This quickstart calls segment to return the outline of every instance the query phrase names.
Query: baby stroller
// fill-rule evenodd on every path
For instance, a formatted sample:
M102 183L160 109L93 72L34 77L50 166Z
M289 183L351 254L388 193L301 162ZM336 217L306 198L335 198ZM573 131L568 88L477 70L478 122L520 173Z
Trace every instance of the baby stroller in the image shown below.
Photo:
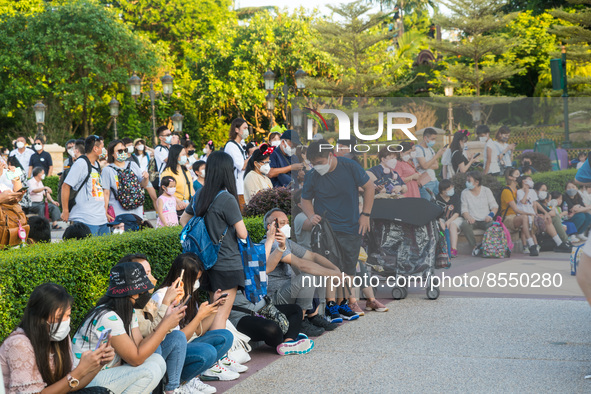
M403 299L407 297L408 276L421 277L422 281L416 280L415 284L426 283L426 293L428 298L433 300L439 297L440 292L438 287L431 288L431 281L435 268L449 266L449 258L445 238L440 235L437 219L443 212L442 208L433 203L421 198L405 198L401 199L375 199L371 216L371 229L368 235L368 258L366 264L373 274L383 277L395 277L397 285L392 288L392 295L394 299ZM405 276L405 280L399 280L401 276ZM405 285L399 287L400 282Z

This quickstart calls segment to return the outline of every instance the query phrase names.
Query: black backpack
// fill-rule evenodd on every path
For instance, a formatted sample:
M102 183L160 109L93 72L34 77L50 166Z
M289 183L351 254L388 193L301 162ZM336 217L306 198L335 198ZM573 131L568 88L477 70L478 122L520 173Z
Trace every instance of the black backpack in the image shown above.
M68 205L68 209L71 211L76 204L75 199L79 192L86 184L91 175L92 167L90 161L85 154L84 156L80 156L78 160L82 159L86 162L88 170L88 174L78 189L71 188L69 198ZM61 193L64 181L71 168L71 167L62 172L62 176L60 178L58 185L58 202L62 203L61 202Z
M311 237L311 247L312 251L326 258L342 270L343 269L342 264L344 253L341 248L338 240L330 224L326 219L322 219L317 225L313 227Z

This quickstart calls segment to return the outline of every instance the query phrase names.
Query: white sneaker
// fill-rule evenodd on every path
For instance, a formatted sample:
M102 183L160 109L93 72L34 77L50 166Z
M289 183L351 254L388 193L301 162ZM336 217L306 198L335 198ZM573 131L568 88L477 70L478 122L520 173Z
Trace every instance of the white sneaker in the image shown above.
M197 392L207 394L213 394L217 392L216 388L205 383L200 380L199 377L196 377L191 380L184 385L189 388L191 390L190 393L194 393Z
M225 356L218 362L227 369L235 372L242 373L248 370L248 367L241 364L232 359L227 356Z
M582 241L587 241L588 237L583 234L577 234L577 237Z
M216 379L222 381L229 381L234 380L239 378L240 376L238 372L231 371L217 363L203 373L203 376L205 376Z
M241 346L239 346L234 350L232 350L228 351L228 357L231 357L230 358L238 363L243 364L251 360L251 358L247 351Z
M173 391L173 394L192 394L201 393L201 391L197 391L191 387L190 387L188 383L187 384L180 386Z
M573 234L574 235L570 235L569 238L568 238L571 243L576 243L580 242L580 240L577 236Z

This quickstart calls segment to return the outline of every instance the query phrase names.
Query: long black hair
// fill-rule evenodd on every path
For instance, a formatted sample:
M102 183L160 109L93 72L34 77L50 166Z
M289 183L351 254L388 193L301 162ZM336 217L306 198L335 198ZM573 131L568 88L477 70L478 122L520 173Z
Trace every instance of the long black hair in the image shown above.
M457 131L453 136L452 143L451 141L450 148L450 152L452 153L456 151L462 151L461 147L460 142L464 141L465 143L468 139L468 137L466 133L462 131Z
M200 191L195 212L195 216L203 216L212 202L220 191L226 190L238 200L236 185L236 181L234 175L234 163L232 157L227 153L220 151L214 151L209 157L206 164L207 167L204 185Z
M179 323L181 328L186 326L197 315L197 303L199 299L197 291L193 292L193 286L197 279L199 273L200 271L204 275L205 271L202 263L197 255L193 253L184 253L177 256L173 262L166 277L163 280L159 288L169 287L173 284L175 280L179 278L181 271L185 270L182 278L181 278L184 288L185 297L190 294L192 299L188 302L186 312L184 317ZM203 275L201 279L203 281Z
M169 152L167 162L165 169L170 168L172 172L176 175L178 175L179 159L180 154L184 148L182 145L176 144L178 145L173 145L169 148Z
M115 148L118 144L122 144L125 149L125 145L122 140L113 140L108 144L107 149L107 161L110 165L111 164L115 162L116 153L115 155Z
M23 330L30 341L34 351L37 367L44 381L48 385L54 384L65 377L71 371L72 361L70 347L70 337L68 336L61 341L57 342L50 340L49 318L56 316L57 311L62 311L56 318L61 322L65 313L72 306L73 299L62 286L52 283L46 283L35 287L29 299L19 326ZM49 358L53 353L53 369ZM56 330L60 329L58 324Z
M244 177L245 178L248 173L256 169L254 163L257 162L261 162L265 160L270 157L270 153L266 154L265 153L269 149L269 145L263 143L261 146L254 150L252 155L249 160L246 167Z

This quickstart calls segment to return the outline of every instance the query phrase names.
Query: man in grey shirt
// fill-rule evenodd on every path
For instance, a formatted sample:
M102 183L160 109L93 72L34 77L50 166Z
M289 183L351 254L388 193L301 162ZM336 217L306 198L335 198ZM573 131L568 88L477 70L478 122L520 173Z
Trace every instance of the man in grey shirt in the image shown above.
M323 277L340 276L341 272L335 265L321 255L310 251L289 239L291 232L287 215L282 210L275 208L265 214L264 221L269 239L265 238L260 242L267 244L272 238L272 244L267 263L268 284L267 288L268 294L276 305L295 303L301 307L304 312L302 328L303 332L309 331L312 336L317 336L325 330L331 330L336 328L336 324L328 322L318 315L318 308L306 316L306 311L313 309L313 299L316 288L325 281ZM282 254L272 254L277 248Z

